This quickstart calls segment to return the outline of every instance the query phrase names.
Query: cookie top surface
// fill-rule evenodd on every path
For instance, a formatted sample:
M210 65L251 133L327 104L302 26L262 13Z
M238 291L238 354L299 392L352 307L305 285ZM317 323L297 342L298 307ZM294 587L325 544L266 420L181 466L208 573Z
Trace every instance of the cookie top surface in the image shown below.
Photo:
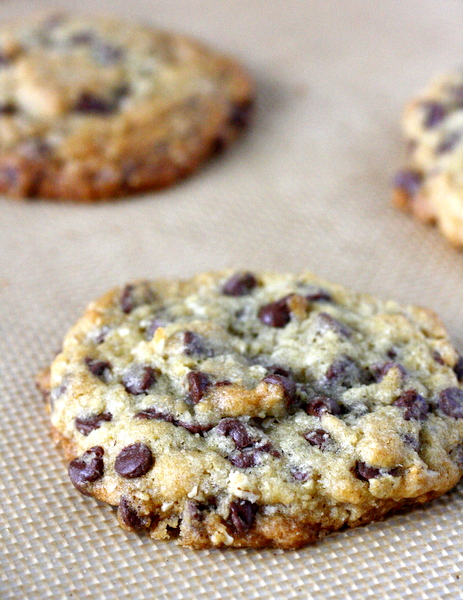
M446 237L456 245L463 246L463 69L440 77L431 83L423 93L407 105L403 119L403 128L407 145L406 167L396 176L396 186L395 201L401 207L411 211L423 221L436 222Z
M47 16L39 21L0 30L0 167L6 163L11 169L15 158L19 171L15 179L22 179L21 160L42 167L35 179L53 179L49 172L53 168L55 182L33 182L11 181L8 189L5 172L0 169L0 188L23 196L41 193L51 196L68 193L72 197L91 200L106 192L118 194L126 190L148 187L146 169L152 169L150 186L163 185L187 172L215 148L227 144L246 123L252 96L250 80L237 63L184 36L125 22L63 15ZM89 191L77 188L77 175L86 178ZM119 176L117 184L111 180Z
M299 276L224 272L201 275L184 282L139 282L112 291L90 306L64 340L63 350L52 363L45 387L50 403L53 429L68 451L71 480L80 491L119 506L119 520L129 530L149 530L154 538L169 537L170 530L179 526L181 542L193 546L299 546L339 527L368 521L405 504L437 497L455 485L463 471L463 365L436 316L429 311L356 294L306 273Z

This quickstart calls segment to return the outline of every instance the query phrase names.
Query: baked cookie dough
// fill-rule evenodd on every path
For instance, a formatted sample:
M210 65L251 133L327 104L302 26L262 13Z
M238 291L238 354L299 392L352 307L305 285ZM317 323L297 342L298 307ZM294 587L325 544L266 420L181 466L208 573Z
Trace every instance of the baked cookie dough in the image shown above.
M463 247L463 70L438 78L417 98L406 107L403 118L403 129L407 144L407 152L406 167L396 175L393 198L394 204L403 209L411 212L422 221L436 224L447 239L455 246Z
M0 193L21 197L39 197L93 201L166 186L194 170L206 157L228 145L247 125L252 108L253 92L249 77L236 62L186 37L133 24L57 14L40 20L0 30Z
M91 305L66 336L62 350L38 381L50 410L53 433L69 460L69 479L80 492L118 507L118 522L128 531L148 532L155 540L176 536L183 545L199 548L216 546L297 548L343 527L362 525L406 506L426 502L450 490L463 475L463 365L438 318L429 310L386 302L323 281L310 274L290 275L269 273L221 272L200 275L186 281L141 281L111 291Z

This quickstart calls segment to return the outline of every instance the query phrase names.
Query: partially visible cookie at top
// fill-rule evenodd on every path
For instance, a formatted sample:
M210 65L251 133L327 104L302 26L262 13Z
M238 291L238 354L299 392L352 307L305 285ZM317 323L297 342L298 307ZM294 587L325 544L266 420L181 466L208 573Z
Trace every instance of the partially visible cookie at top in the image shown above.
M63 200L95 201L162 187L170 184L194 170L205 158L228 145L248 125L253 103L253 86L248 75L237 62L184 36L121 21L87 18L58 14L0 30L0 192L19 197L43 197Z
M155 539L177 537L182 544L194 547L299 547L342 527L364 524L406 506L425 502L450 490L463 475L463 365L438 318L431 311L357 294L308 274L292 275L227 271L200 275L186 281L144 281L117 288L91 304L65 338L62 350L38 381L49 407L54 437L63 447L69 462L69 479L80 492L118 507L119 522L127 531L148 533Z
M411 212L422 221L436 224L447 239L455 246L463 247L463 69L441 77L431 83L429 87L406 107L403 118L403 129L407 146L407 155L405 167L396 175L393 201L398 207Z

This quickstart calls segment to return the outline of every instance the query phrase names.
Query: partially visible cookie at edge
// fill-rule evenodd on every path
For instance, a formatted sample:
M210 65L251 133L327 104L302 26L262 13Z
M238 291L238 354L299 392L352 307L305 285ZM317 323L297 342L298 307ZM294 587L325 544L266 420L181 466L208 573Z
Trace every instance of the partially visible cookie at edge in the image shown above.
M142 281L114 289L90 305L65 338L62 350L38 381L50 411L53 434L69 461L69 477L78 491L118 507L118 521L127 531L147 533L157 540L176 536L181 544L193 547L300 547L342 527L365 524L409 505L424 503L450 490L463 475L463 364L435 313L355 293L306 273L298 275L228 271L202 274L185 281Z
M406 142L406 158L404 168L395 176L393 201L396 206L411 213L423 222L436 224L445 237L455 246L463 247L463 69L438 78L420 95L408 104L403 114L403 129Z
M249 76L237 62L185 36L127 22L57 14L0 29L0 192L17 197L42 197L61 200L95 201L167 186L196 169L208 156L222 150L248 126L253 106L253 86Z

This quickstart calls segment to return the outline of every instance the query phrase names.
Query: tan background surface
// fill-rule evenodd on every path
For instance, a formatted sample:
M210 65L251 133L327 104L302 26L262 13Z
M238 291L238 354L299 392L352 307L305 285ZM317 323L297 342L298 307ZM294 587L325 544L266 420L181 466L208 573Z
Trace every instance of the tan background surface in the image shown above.
M124 533L115 524L112 510L78 494L68 482L64 465L49 439L47 418L33 384L34 374L50 360L67 330L90 300L116 284L139 277L188 276L199 271L232 266L298 271L307 267L330 279L386 297L430 306L440 313L458 346L463 350L463 254L451 249L434 230L415 223L389 206L390 180L399 161L401 144L398 120L403 103L426 83L431 75L463 63L463 3L458 0L199 0L104 0L67 1L60 4L104 12L106 7L127 18L141 18L196 35L246 62L258 83L258 113L251 133L225 155L182 184L156 194L98 206L59 205L45 202L21 203L0 198L0 544L0 598L148 599L229 598L457 599L463 597L463 487L428 506L383 522L333 536L301 551L194 551ZM0 18L23 14L51 3L2 0Z

